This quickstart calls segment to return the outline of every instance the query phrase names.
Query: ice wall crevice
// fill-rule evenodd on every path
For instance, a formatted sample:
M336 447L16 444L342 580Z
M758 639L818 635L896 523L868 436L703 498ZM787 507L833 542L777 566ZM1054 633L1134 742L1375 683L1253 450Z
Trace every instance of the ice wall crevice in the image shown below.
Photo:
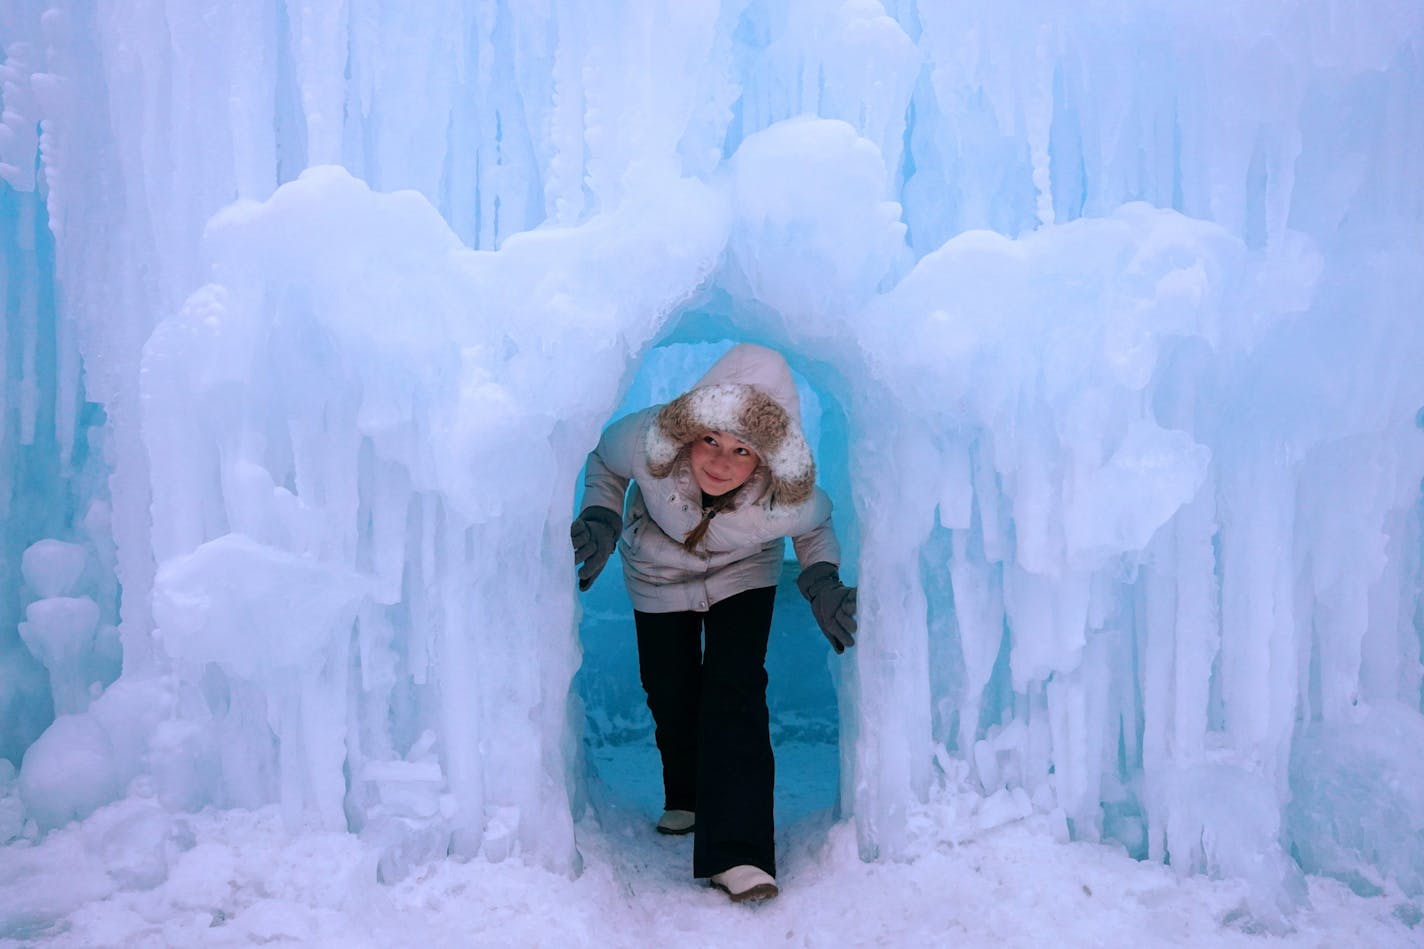
M601 22L578 4L447 3L413 14L383 2L269 2L217 17L169 7L30 3L4 14L4 234L50 229L55 249L5 239L6 385L0 407L6 574L43 538L85 546L93 571L68 593L23 592L3 609L0 672L53 731L13 742L50 825L93 808L145 771L173 806L287 804L289 820L347 826L390 844L381 873L449 851L575 867L570 802L580 800L566 702L577 656L565 531L578 467L648 349L702 306L744 335L785 348L845 412L847 518L859 527L864 637L840 675L842 800L865 856L905 854L939 785L963 785L1008 810L1061 812L1065 828L1189 870L1250 876L1249 855L1265 854L1252 913L1274 920L1290 905L1292 845L1305 869L1360 881L1411 880L1418 855L1321 835L1317 815L1344 811L1352 793L1413 813L1363 773L1404 774L1420 703L1420 503L1421 224L1419 9L1401 2L1349 19L1327 2L1247 10L1108 3L1085 12L1035 4L1031 17L978 3L689 3ZM68 595L97 604L96 645L121 627L124 675L106 688L97 646L55 692L18 627L31 603ZM103 794L63 797L66 748L102 764ZM1364 763L1345 744L1373 721L1403 737ZM53 521L15 533L21 502ZM1203 785L1224 789L1214 810L1192 796Z

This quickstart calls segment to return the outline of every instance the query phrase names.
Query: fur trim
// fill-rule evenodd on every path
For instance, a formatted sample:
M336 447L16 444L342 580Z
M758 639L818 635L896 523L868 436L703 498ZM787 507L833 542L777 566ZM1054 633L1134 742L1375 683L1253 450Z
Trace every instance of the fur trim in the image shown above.
M752 447L772 476L771 492L774 502L788 505L801 503L811 496L815 482L815 464L797 420L791 418L779 403L756 386L739 383L725 383L699 387L685 393L663 407L648 430L646 445L649 471L654 477L661 478L670 474L681 452L694 440L707 431L723 431L732 434Z

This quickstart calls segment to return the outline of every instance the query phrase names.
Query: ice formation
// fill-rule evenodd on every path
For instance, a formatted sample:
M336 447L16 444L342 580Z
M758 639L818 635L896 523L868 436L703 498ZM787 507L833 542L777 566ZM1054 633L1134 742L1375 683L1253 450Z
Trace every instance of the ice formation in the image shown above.
M345 828L389 842L389 868L447 853L578 869L571 824L581 806L578 609L566 533L583 457L656 353L739 338L779 346L812 390L816 444L860 590L862 642L840 667L841 801L865 859L905 853L911 812L948 784L1061 817L1066 831L1184 869L1252 878L1263 919L1290 911L1301 869L1419 893L1424 874L1420 636L1424 305L1424 11L1412 2L1189 5L770 0L614 4L359 0L97 4L23 0L0 9L0 286L6 305L0 423L0 755L15 764L29 831L7 819L5 834L40 833L126 794L185 809L281 802L291 825Z

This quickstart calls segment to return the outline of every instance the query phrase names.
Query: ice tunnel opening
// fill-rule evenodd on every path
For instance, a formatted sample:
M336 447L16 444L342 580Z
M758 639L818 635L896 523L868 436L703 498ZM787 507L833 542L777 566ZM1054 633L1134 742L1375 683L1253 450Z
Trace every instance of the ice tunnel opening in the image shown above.
M580 595L582 662L572 687L583 707L583 755L590 800L599 819L601 802L630 811L652 824L664 808L661 765L653 734L654 728L639 678L638 654L632 608L616 553L597 583ZM795 584L800 569L789 541L777 590L766 662L771 736L776 765L774 804L778 834L811 818L838 814L841 781L840 718L835 677L838 663L847 661L832 652ZM640 359L622 402L607 422L681 394L733 345L748 338L725 327L713 329L696 313L684 315L672 332ZM804 430L817 460L820 482L835 502L835 524L842 546L847 582L854 582L855 525L850 503L843 414L836 398L807 378L801 358L774 340L750 339L776 347L789 359L801 401Z

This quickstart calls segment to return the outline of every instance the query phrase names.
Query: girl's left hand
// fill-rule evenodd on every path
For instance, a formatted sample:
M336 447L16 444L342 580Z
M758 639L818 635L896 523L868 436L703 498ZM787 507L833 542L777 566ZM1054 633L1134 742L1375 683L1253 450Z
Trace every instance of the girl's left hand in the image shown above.
M854 645L854 634L858 628L856 619L857 591L855 587L848 587L841 582L836 565L826 562L819 562L806 568L797 580L798 587L809 602L819 627L837 653L843 653L845 649Z

